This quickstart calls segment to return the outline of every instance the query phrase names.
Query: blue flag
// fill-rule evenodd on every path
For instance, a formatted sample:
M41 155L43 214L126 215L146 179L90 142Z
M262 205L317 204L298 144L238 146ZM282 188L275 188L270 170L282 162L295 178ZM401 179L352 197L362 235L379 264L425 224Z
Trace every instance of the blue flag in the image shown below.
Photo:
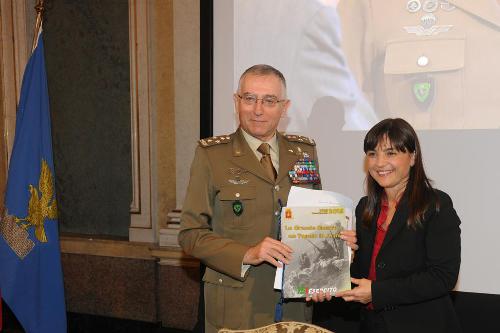
M0 288L2 297L14 313L26 332L49 333L66 332L66 314L58 232L51 135L48 93L42 34L39 33L37 46L32 54L26 67L23 79L19 104L17 112L15 137L9 169L5 199L6 210L0 222Z

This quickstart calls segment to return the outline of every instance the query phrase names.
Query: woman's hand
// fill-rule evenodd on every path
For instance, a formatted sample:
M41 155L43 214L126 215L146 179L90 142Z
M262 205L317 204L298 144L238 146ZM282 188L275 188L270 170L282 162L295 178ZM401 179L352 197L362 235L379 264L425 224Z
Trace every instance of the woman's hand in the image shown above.
M335 296L338 297L342 297L346 301L354 301L359 302L363 304L366 304L372 301L371 285L372 281L367 279L361 279L351 278L351 283L358 285L354 289L346 291L341 292L337 292Z
M344 230L340 232L340 238L345 241L350 248L354 250L356 250L360 247L356 244L357 242L356 231L354 230Z
M306 299L307 302L311 301L311 300L316 303L319 302L323 302L324 300L329 301L330 301L332 297L330 293L330 292L323 293L321 290L319 293L316 293L311 296L307 296Z

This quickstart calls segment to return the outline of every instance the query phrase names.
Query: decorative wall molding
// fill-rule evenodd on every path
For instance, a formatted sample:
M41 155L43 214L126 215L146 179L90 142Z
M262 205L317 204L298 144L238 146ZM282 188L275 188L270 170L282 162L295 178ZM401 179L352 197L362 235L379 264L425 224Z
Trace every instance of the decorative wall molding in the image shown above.
M159 265L163 265L183 267L199 267L199 260L186 254L178 247L167 247L153 246L150 244L140 243L110 239L95 238L69 235L60 236L61 253L72 254L99 256L134 259L156 260Z
M131 220L129 231L129 241L156 242L157 238L156 228L157 222L157 217L152 208L152 177L151 173L152 159L151 124L152 113L150 88L151 84L150 39L150 1L129 0L130 75L131 119L132 175L133 198L130 206Z
M155 260L156 256L152 256L152 251L150 244L129 242L125 240L120 240L96 238L79 236L64 235L60 237L61 253L99 256L134 259Z
M6 156L3 156L5 162L8 163L14 140L16 117L17 104L19 97L23 74L31 50L28 46L31 42L32 31L28 32L27 24L31 21L27 19L27 6L33 1L25 0L0 0L1 44L1 55L0 72L2 76L1 81L1 101L3 110L4 134L4 140L6 148Z

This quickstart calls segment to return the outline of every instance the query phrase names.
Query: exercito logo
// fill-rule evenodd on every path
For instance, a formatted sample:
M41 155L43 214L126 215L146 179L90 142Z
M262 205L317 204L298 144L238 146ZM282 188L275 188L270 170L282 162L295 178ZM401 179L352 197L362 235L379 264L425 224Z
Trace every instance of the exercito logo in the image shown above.
M309 295L317 294L321 292L325 293L329 292L332 295L336 293L337 289L336 287L320 288L308 288L303 286L299 286L298 288L297 286L297 292L302 295L311 296Z

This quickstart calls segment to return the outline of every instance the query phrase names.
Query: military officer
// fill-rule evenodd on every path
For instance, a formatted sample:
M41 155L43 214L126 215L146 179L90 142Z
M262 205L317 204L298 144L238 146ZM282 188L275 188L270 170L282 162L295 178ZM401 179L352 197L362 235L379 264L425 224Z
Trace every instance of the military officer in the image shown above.
M338 8L342 23L344 49L349 63L363 90L369 97L380 119L388 117L403 117L418 129L465 129L500 128L500 95L496 89L500 75L500 68L497 64L500 53L500 0L340 0Z
M280 134L276 130L280 119L286 112L290 104L286 97L286 84L282 73L269 65L255 65L245 71L240 79L238 91L234 95L235 108L239 118L240 126L236 133L200 140L192 165L190 180L182 212L179 242L185 252L200 259L207 267L203 280L205 284L205 328L207 332L216 332L219 328L246 329L273 323L275 315L275 307L280 298L280 293L272 290L276 266L282 265L277 260L288 263L293 250L276 239L281 205L286 205L288 194L292 183L306 188L320 188L315 142L307 137ZM290 301L283 304L283 320L310 321L311 308L301 301ZM289 172L296 166L307 166L308 172ZM354 232L343 234L350 244L355 241Z

